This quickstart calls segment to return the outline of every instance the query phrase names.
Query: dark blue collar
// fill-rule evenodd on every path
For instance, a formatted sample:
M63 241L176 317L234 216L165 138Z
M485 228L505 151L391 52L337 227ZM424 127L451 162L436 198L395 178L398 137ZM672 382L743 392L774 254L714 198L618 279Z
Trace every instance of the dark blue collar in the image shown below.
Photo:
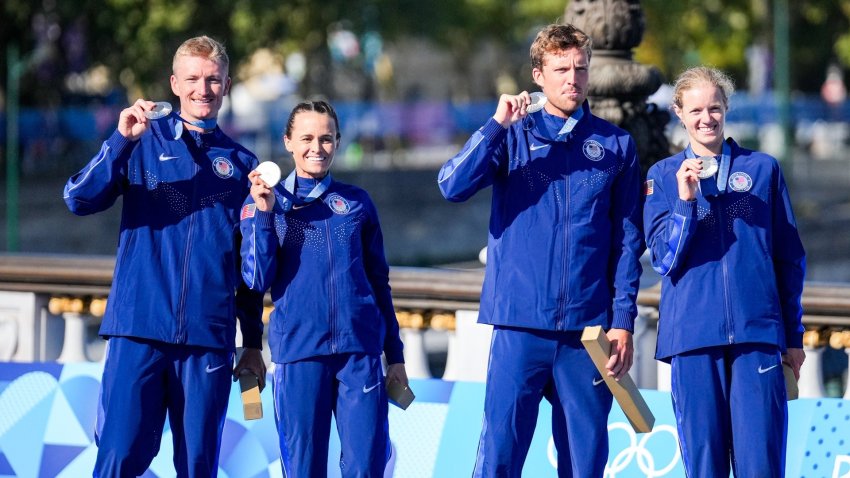
M296 194L296 172L294 169L287 177L283 183L284 189L290 194L283 196L281 206L286 213L293 208L294 203L301 205L309 204L324 194L332 182L332 178L329 171L322 180L316 182L312 189L306 197L300 199ZM297 178L302 182L312 180L305 178Z

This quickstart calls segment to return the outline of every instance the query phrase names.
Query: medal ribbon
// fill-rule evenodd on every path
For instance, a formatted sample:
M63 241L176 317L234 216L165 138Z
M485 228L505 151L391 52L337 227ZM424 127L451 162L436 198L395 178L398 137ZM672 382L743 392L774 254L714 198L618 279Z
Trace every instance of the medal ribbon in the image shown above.
M567 118L563 126L560 130L557 135L558 138L562 138L569 134L575 127L582 118L584 114L583 108L579 107L574 113Z
M322 180L316 184L307 197L302 199L297 197L295 192L296 172L294 169L287 177L284 182L284 189L290 193L291 198L284 196L281 205L285 213L291 210L296 202L300 205L305 205L311 203L322 195L328 188L332 181L331 174L328 172Z
M183 118L176 112L173 111L165 117L172 117L180 120L175 126L175 135L174 139L178 139L181 137L184 128L183 123L187 123L205 130L213 130L217 125L217 118L206 119L206 120L189 121Z

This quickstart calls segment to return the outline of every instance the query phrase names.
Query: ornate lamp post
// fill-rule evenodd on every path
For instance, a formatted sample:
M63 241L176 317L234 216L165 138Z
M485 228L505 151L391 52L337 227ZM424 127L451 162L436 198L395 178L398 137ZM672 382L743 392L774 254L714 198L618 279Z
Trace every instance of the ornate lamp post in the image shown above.
M564 17L566 22L573 24L589 35L593 41L593 57L590 70L589 101L595 114L629 131L635 140L643 173L655 162L669 155L669 144L663 130L670 120L670 113L645 100L663 84L662 75L656 67L639 64L633 60L632 49L640 44L645 29L644 16L638 0L573 0L566 6Z

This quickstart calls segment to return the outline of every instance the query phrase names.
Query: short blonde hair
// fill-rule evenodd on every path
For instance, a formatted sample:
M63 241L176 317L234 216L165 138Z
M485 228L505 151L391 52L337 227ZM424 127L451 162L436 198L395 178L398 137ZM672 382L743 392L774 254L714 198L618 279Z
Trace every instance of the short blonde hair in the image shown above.
M223 44L210 37L204 35L188 39L182 43L175 53L172 66L172 70L174 73L179 56L193 56L206 58L221 64L226 74L229 67L229 59L227 53Z
M729 105L729 99L735 91L734 83L728 75L719 69L703 66L696 66L688 69L679 75L674 84L674 89L672 101L673 105L678 108L682 109L682 98L684 91L694 88L700 84L708 84L717 88L721 92L723 105L728 111Z

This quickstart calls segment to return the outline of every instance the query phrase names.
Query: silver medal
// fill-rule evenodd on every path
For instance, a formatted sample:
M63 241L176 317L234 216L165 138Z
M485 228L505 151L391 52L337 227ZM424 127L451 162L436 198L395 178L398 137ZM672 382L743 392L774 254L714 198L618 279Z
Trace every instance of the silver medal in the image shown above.
M541 92L533 92L529 94L531 98L531 103L527 106L526 111L530 114L539 111L543 108L547 101L547 97Z
M706 179L711 177L715 175L718 170L718 162L714 157L710 156L703 156L696 159L701 160L702 164L702 169L698 174L698 178L702 179Z
M256 169L260 174L260 179L262 180L271 188L277 185L281 178L281 171L277 164L271 161L267 161L260 163Z
M172 110L172 105L167 102L164 101L160 102L156 102L154 108L149 111L145 111L145 115L148 119L155 120L168 116Z

